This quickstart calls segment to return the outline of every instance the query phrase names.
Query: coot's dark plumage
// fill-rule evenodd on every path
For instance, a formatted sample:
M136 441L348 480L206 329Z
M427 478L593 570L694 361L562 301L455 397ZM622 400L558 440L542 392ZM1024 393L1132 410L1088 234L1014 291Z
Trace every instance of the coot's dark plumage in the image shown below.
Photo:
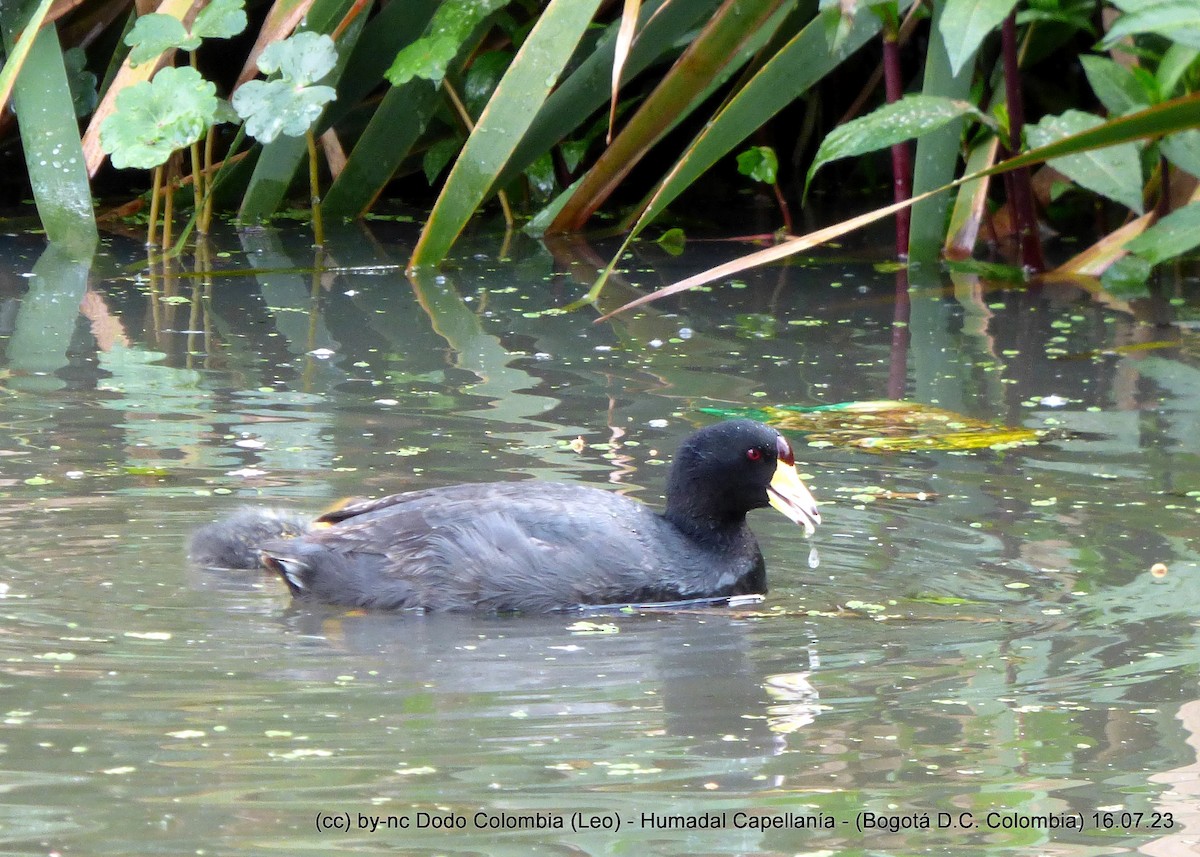
M544 612L591 604L644 603L766 592L763 556L745 520L747 511L771 505L811 533L821 519L815 501L796 474L790 444L773 429L750 420L734 420L703 428L682 443L669 474L666 510L660 514L638 502L602 489L546 482L468 484L406 493L351 504L320 516L299 536L295 518L284 513L247 511L196 532L190 549L193 560L203 565L241 567L264 565L282 576L295 597L342 605L384 609L475 610Z

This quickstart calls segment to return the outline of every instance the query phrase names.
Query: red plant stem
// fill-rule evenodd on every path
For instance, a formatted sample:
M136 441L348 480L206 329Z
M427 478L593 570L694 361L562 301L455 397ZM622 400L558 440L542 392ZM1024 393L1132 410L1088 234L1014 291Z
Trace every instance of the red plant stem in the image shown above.
M785 233L789 235L794 235L793 224L789 206L786 199L778 183L772 183L772 188L780 211L784 226Z
M895 26L886 27L883 45L883 64L886 100L889 104L898 101L903 95L898 35ZM894 201L899 202L910 199L912 190L912 157L908 143L899 143L891 147ZM906 208L895 214L896 253L898 257L906 257L908 252L911 210Z
M1030 171L1024 167L1012 172L1012 179L1009 185L1014 218L1020 248L1021 264L1026 269L1040 272L1045 268L1034 206ZM1001 31L1006 100L1009 117L1009 136L1007 147L1012 154L1020 152L1024 125L1024 113L1019 64L1016 24L1016 13L1015 8L1004 20Z

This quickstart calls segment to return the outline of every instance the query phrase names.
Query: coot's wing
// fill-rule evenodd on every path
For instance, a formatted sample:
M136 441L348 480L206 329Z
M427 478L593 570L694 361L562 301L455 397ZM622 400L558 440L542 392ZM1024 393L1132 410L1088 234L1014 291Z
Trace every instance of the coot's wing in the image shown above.
M354 506L359 511L295 541L267 545L266 552L277 560L293 588L327 601L360 606L541 611L571 607L579 604L663 600L736 590L739 576L749 573L759 554L738 558L737 568L699 549L643 504L600 489L552 483L527 482L464 485L398 495Z

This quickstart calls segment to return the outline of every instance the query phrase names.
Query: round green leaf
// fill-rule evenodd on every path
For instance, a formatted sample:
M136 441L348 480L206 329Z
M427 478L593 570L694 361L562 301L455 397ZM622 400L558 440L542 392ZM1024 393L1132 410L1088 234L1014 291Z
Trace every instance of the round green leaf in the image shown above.
M757 146L740 153L737 157L738 170L742 174L756 181L770 185L777 184L778 162L776 154L770 146Z
M214 0L197 14L192 27L192 35L202 38L229 38L242 32L248 23L243 0Z
M200 45L200 39L189 34L181 21L168 14L152 13L138 17L133 27L125 37L125 44L131 47L130 60L134 66L154 60L166 50L177 48L193 50Z
M196 142L211 124L218 104L214 85L190 67L168 67L159 71L151 82L142 82L121 91L116 98L116 111L101 124L100 144L117 168L151 169L163 163L172 152Z
M444 76L446 68L457 54L460 47L459 41L451 37L435 36L420 39L399 51L385 75L393 86L401 86L415 77L427 79L439 84Z
M246 132L262 143L270 143L281 133L293 137L303 136L321 114L325 104L334 99L337 94L333 88L325 86L302 86L286 79L276 79L269 81L254 80L243 84L233 95L231 102L234 109L246 122Z
M94 110L98 102L97 83L96 76L86 69L87 57L82 48L73 47L63 53L63 59L76 116L80 118L87 116Z
M298 33L282 41L273 43L264 49L257 62L258 68L268 75L278 71L283 78L303 86L314 83L324 77L337 63L337 53L332 39L328 35L305 31Z

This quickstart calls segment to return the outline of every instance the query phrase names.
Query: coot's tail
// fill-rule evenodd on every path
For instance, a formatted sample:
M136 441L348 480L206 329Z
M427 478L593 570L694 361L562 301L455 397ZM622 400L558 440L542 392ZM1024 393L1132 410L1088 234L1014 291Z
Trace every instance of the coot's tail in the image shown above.
M271 540L296 537L307 532L313 522L311 518L301 514L275 509L244 508L224 520L202 527L193 534L189 548L189 558L197 565L213 568L251 569L261 567L260 545Z

